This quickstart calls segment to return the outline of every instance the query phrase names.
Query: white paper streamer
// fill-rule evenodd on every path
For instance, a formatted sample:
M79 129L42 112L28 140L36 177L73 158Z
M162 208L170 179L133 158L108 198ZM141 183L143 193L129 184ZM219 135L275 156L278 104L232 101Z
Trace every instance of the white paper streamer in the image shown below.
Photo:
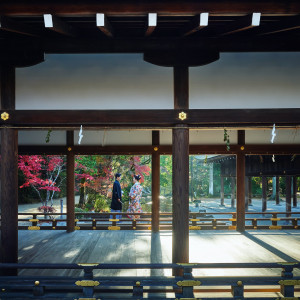
M83 137L82 130L83 132L82 126L83 125L81 125L79 133L79 138L78 143L80 146L81 142L81 141Z
M273 143L276 136L276 132L275 123L274 123L272 131L271 143Z

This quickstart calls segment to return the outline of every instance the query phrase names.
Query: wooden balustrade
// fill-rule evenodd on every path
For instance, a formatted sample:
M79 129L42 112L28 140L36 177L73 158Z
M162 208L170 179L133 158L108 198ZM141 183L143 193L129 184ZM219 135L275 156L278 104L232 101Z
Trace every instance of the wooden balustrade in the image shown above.
M46 270L83 270L83 275L79 276L37 276L0 276L1 299L15 298L20 299L122 299L128 298L135 299L148 299L150 294L151 299L195 299L199 293L209 296L202 299L299 299L286 297L295 297L300 290L294 287L300 285L300 276L294 276L294 270L300 268L300 262L290 263L211 263L159 264L87 264L24 264L0 263L0 269L35 270L37 275L43 269L43 274L47 274ZM192 271L197 269L222 269L225 274L227 269L236 269L238 274L238 269L278 269L282 271L280 276L194 276ZM148 270L150 275L151 270L179 269L183 271L181 276L95 276L93 271L108 270ZM271 291L277 296L262 296L262 293ZM258 297L247 298L247 292L256 293ZM232 297L221 297L225 292L230 292ZM284 298L277 298L281 294Z
M140 218L133 219L129 219L126 213L75 213L75 230L152 230L152 222L151 213L131 214ZM245 229L269 229L273 230L288 229L300 229L300 212L247 212L245 220ZM214 213L198 212L191 212L189 216L189 230L236 230L236 212L220 212ZM52 213L48 214L42 213L19 213L18 224L18 230L66 230L66 213ZM172 230L172 213L160 213L159 218L159 230ZM121 220L116 219L116 215L122 215Z

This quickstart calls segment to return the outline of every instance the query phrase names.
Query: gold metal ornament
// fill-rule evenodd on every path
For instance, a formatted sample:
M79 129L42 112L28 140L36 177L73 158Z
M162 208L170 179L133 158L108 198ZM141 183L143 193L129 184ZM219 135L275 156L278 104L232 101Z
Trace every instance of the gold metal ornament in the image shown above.
M189 229L192 230L201 230L201 226L189 226Z
M80 280L82 281L77 281L74 283L78 286L89 287L96 286L100 285L100 282L91 280Z
M239 148L243 151L245 149L244 146L242 146Z
M120 230L120 227L118 226L110 226L109 225L108 230Z
M158 147L154 147L154 151L158 151Z
M183 281L178 281L177 284L179 286L187 287L196 286L200 286L201 284L201 282L200 281L192 280L185 280Z
M179 119L183 121L184 120L187 118L187 114L184 112L180 112L178 118L179 116Z
M10 116L9 115L7 112L3 112L1 115L1 119L5 121L9 119Z
M69 148L67 149L69 152L73 150L72 149L71 147L67 147Z
M30 226L29 225L28 230L40 230L40 227L38 226Z
M37 286L41 283L39 281L35 281L34 285L35 283L35 286Z
M91 267L92 266L97 266L100 264L98 263L78 263L79 266Z

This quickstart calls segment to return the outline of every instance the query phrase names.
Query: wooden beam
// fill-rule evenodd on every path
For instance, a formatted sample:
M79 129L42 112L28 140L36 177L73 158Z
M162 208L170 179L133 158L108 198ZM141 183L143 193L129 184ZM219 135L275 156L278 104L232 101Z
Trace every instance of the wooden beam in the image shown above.
M197 15L191 20L191 22L190 23L186 25L184 29L182 31L182 36L187 36L199 31L199 30L207 27L208 25L208 23L209 13L202 13Z
M189 263L189 129L183 124L178 124L172 131L172 212L173 216L172 227L172 263ZM174 67L174 105L175 109L189 109L189 95L188 91L189 85L189 72L188 67L184 66ZM173 275L183 275L181 271L177 270L173 270Z
M159 197L160 193L160 156L158 151L159 147L159 131L152 131L152 146L153 150L152 155L152 168L151 172L152 180L152 231L155 232L159 231L159 221L160 201Z
M286 176L286 187L285 185L286 191L286 212L291 212L292 208L291 201L292 203L291 198L291 176L287 175L289 176ZM292 215L289 214L285 216L289 217Z
M4 65L0 65L0 89L1 109L4 110L14 110L15 108L15 67L11 66Z
M70 36L76 36L75 31L73 27L62 20L58 17L51 14L44 14L44 22L45 28L47 28L53 31L63 35Z
M251 29L260 25L260 21L261 13L253 13L240 18L236 21L232 21L231 23L226 26L222 26L220 30L218 31L218 35L228 35L232 34Z
M131 146L127 145L117 146L87 146L81 145L79 146L74 146L73 150L76 155L119 155L123 154L146 155L146 154L150 155L153 151L153 146L141 146L137 145ZM300 154L300 149L299 145L262 145L256 144L258 145L250 145L245 147L244 153L253 155L258 154L291 154ZM36 155L40 154L57 155L66 155L67 151L67 146L50 146L52 145L42 146L33 145L25 146L20 145L19 148L19 153L23 155ZM236 154L241 148L237 145L231 145L231 150L227 152L226 145L189 145L189 155L202 154ZM160 155L172 153L172 146L170 145L159 146L157 151Z
M288 31L298 29L300 28L300 16L298 15L296 16L288 17L282 21L278 21L270 22L267 24L265 24L259 28L258 36L259 35L268 35L276 33Z
M246 231L245 230L245 154L241 151L237 153L236 158L236 189L237 209L237 231L242 232Z
M113 28L110 23L107 17L104 13L97 13L96 16L96 25L100 31L101 30L106 36L111 37L115 36L114 35L114 31Z
M262 37L253 36L249 37L240 37L236 40L232 35L217 37L204 37L200 39L188 38L190 39L154 38L129 38L131 37L108 39L105 40L86 37L79 37L75 39L62 39L50 37L43 41L45 52L50 54L63 53L136 53L142 53L155 50L160 51L174 51L174 49L181 49L186 52L191 51L198 51L209 50L223 52L265 52L300 51L300 43L295 43L295 38L283 37L279 40L271 35ZM21 46L26 47L23 43Z
M51 0L43 1L34 0L30 1L26 0L16 0L14 1L2 1L0 4L0 11L5 15L43 15L47 10L54 14L77 15L86 15L95 14L100 11L107 14L127 14L134 13L145 14L150 11L154 11L158 13L169 14L183 13L194 14L198 14L204 11L208 11L212 14L246 14L252 11L259 11L265 14L298 14L300 10L300 4L298 0L250 0L246 1L228 0L216 0L218 1L205 0L201 1L189 0L184 1L184 3L180 0L168 0L162 1L158 0L150 1L145 1L129 0L125 1L119 0L114 1L108 0L97 1L93 0L75 1L71 3L67 0L60 0L59 5Z
M4 125L40 127L64 127L68 128L82 125L86 127L109 127L128 127L132 128L137 127L161 127L172 127L176 124L183 124L190 127L213 127L215 128L227 126L254 127L271 126L275 123L279 126L291 126L300 125L300 108L272 109L188 109L184 108L189 104L182 102L179 98L175 101L182 109L150 110L15 110L6 110L11 117L7 120L0 119L0 126ZM181 120L179 114L184 109L186 113L186 119ZM251 145L246 146L250 149ZM178 85L176 88L181 89ZM4 112L3 108L0 113Z
M41 32L35 28L21 22L17 21L14 20L9 17L4 16L0 16L0 30L10 32L17 33L23 35L37 37L41 35Z
M67 232L73 232L75 229L75 157L72 147L73 149L74 141L74 131L67 131L67 144L68 148L67 157L67 207Z
M2 128L1 131L1 263L18 263L18 151L18 134L17 130L9 128ZM3 276L17 275L18 271L15 269L2 269L1 272Z
M172 206L173 216L172 230L173 234L172 237L172 263L189 263L189 130L178 126L178 128L173 129L172 150L172 196L173 202ZM174 270L173 275L181 275L178 273Z
M186 66L177 66L173 68L174 93L174 109L184 110L189 109L189 68Z
M267 210L267 183L268 185L267 181L267 177L266 176L262 176L262 210L263 212Z
M146 35L147 37L151 35L155 29L157 25L157 13L149 13L148 16L148 24L147 29L145 33L145 37Z

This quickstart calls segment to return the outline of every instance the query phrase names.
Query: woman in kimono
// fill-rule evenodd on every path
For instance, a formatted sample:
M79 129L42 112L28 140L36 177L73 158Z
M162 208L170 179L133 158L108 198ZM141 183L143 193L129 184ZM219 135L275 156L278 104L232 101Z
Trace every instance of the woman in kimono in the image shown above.
M129 195L130 200L129 203L129 207L126 213L142 213L142 209L140 204L140 200L142 196L142 191L143 189L139 181L141 178L141 176L139 175L134 175L133 179L134 185L131 187ZM138 215L130 215L130 214L127 216L131 219L138 219L141 217Z

